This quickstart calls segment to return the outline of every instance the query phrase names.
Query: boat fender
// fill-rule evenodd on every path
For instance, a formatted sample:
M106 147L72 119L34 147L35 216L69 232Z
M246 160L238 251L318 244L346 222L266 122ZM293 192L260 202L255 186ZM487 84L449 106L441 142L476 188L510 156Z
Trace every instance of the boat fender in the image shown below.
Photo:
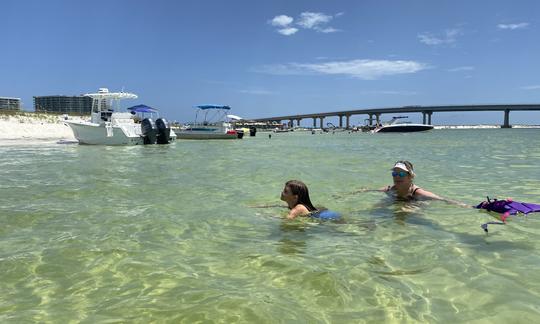
M337 212L331 210L325 209L326 210L317 211L309 215L310 217L315 218L322 220L337 220L341 218L341 215Z

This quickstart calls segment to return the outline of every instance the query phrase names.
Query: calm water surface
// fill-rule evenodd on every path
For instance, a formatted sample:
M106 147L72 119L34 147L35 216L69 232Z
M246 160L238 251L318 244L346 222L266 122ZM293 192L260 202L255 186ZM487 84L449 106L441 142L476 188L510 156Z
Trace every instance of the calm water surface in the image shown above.
M438 194L470 204L483 200L486 195L540 203L540 129L489 130L440 130L415 134L272 134L271 140L266 133L236 141L179 141L171 146L115 147L64 145L47 142L22 144L4 143L0 148L0 322L196 322L309 323L362 322L480 322L499 323L540 321L540 214L514 218L505 226L493 225L488 236L479 225L494 219L492 214L437 202L397 203L377 192L353 194L355 189L380 187L392 183L389 170L397 159L408 159L414 163L419 185ZM258 205L277 205L284 181L297 178L308 183L314 203L343 213L344 223L318 223L305 220L285 221L286 208L253 208Z

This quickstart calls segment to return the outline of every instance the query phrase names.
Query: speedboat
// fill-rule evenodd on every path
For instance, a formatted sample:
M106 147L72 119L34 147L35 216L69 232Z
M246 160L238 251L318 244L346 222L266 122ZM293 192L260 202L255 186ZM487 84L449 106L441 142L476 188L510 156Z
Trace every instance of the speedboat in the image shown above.
M78 119L70 119L67 116L64 121L72 130L76 139L82 144L101 145L131 145L158 144L168 144L176 139L176 134L171 130L167 121L163 118L157 118L155 121L151 118L137 118L137 113L156 113L156 110L146 106L142 107L135 106L130 112L120 112L119 100L130 99L135 99L139 97L133 93L121 92L111 92L106 88L100 88L97 93L90 93L84 95L93 98L90 122Z
M409 118L406 116L397 116L392 118L392 120L385 124L377 127L371 132L375 133L379 133L400 132L414 132L427 131L433 129L434 127L433 125L423 124L410 123L406 122L401 123L397 123L398 119Z
M231 124L227 119L227 111L231 109L229 106L221 105L200 105L195 107L197 110L195 120L193 123L174 129L178 139L234 139L241 138L236 130L234 130ZM202 121L198 121L199 115L200 113L201 115Z

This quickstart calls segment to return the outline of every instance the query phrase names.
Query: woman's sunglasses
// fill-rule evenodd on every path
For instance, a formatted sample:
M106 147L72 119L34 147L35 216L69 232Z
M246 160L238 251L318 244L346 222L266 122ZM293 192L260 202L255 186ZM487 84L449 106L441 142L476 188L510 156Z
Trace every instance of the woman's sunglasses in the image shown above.
M402 178L407 176L408 174L407 172L403 171L398 171L400 172L394 171L392 171L392 177L398 177L396 176L402 177Z

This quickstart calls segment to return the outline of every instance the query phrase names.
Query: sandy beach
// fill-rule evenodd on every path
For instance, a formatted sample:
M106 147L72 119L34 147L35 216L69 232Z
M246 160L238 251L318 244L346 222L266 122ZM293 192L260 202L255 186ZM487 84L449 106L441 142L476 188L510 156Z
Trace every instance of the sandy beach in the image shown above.
M8 115L0 115L0 140L5 141L13 141L50 140L65 140L74 141L75 139L70 127L63 123L59 115L40 114L20 113L22 114Z

